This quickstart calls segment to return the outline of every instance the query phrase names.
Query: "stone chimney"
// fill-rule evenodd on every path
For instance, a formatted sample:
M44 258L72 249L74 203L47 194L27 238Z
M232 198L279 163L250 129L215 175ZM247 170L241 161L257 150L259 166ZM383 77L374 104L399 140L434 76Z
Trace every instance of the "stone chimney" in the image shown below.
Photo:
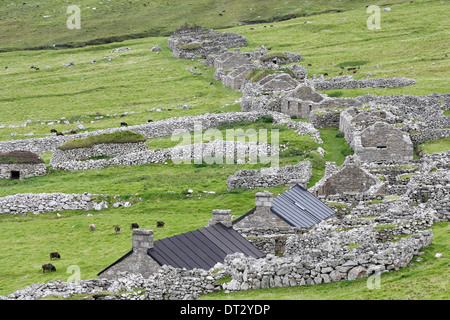
M209 221L207 225L208 226L215 225L213 224L221 223L228 227L232 227L231 210L217 209L216 209L212 211L212 217Z
M256 208L255 213L261 211L270 211L270 209L273 205L273 194L270 192L265 190L264 192L259 192L255 194L255 206Z
M153 247L153 240L154 234L153 230L141 229L135 229L133 230L132 241L132 246L134 253L145 254L147 254L148 249Z

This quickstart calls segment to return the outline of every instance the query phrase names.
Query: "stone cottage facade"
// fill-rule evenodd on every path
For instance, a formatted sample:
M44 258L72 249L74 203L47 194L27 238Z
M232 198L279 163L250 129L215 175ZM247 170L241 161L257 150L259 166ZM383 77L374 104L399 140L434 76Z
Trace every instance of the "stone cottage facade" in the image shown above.
M290 228L289 224L281 218L272 212L271 209L273 206L273 193L266 191L262 192L255 193L255 208L248 214L244 217L233 222L233 226L235 229L244 228Z
M398 161L409 161L413 160L413 144L408 133L402 131L387 123L379 121L370 126L354 137L353 149L355 154L359 156L363 162L375 162Z
M324 177L308 190L318 197L326 197L330 195L343 195L368 194L386 193L386 186L384 182L380 181L377 177L361 166L359 159L355 156L348 156L341 169L334 164L336 163L327 163L326 170Z
M132 250L130 251L121 258L105 269L98 274L98 278L111 279L117 278L121 272L128 272L136 274L140 274L144 277L147 278L158 270L161 266L147 254L148 249L153 247L153 239L154 235L153 230L139 229L134 229L132 237Z

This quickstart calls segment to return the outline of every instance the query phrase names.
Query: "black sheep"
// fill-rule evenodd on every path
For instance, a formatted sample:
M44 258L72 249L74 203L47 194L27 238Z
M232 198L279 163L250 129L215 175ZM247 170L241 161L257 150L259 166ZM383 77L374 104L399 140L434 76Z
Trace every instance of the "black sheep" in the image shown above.
M43 272L44 274L46 270L52 271L56 271L56 268L51 264L44 264L46 265L42 265Z
M165 223L166 222L160 221L158 221L156 226L157 228L164 227Z
M135 229L139 228L139 225L136 223L132 223L130 227L130 229Z
M57 252L54 252L50 253L50 259L53 260L51 259L56 258L60 259L61 257L59 253Z

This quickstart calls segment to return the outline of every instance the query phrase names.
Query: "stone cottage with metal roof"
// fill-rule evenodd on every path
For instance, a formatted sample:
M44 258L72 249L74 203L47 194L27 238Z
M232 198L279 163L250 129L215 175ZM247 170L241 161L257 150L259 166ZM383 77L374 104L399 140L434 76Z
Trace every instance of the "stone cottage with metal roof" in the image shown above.
M309 228L335 214L335 211L326 205L304 188L297 184L285 192L274 198L272 193L267 191L255 193L255 207L247 213L233 221L233 226L237 231L241 228Z
M178 268L184 268L190 270L195 268L209 270L218 263L223 263L226 256L230 254L239 252L252 257L261 258L265 255L230 226L223 225L220 220L223 215L219 211L219 220L214 219L214 211L213 217L207 227L155 241L153 241L153 230L137 229L133 230L132 250L111 265L106 268L98 274L98 278L104 278L111 279L115 278L122 272L138 273L147 278L158 270L162 265L168 265Z

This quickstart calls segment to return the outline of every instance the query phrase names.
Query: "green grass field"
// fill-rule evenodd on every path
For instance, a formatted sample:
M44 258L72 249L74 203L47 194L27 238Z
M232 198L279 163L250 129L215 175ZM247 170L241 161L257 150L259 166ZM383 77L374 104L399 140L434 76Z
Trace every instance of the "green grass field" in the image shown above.
M450 149L450 138L446 137L448 138L444 138L436 140L429 140L418 146L418 149L425 152L429 154L442 152L446 151Z
M408 77L416 80L416 85L404 88L382 89L336 90L325 92L335 96L350 97L368 93L383 95L446 93L450 76L449 43L449 3L440 1L390 1L391 12L382 12L381 29L372 31L366 29L366 4L359 1L299 1L279 2L268 0L255 2L221 1L175 1L143 6L146 1L114 2L100 7L97 1L84 1L82 7L82 29L75 35L65 27L65 4L55 1L38 2L26 4L12 0L0 7L0 52L0 74L0 140L18 139L46 136L52 128L61 131L74 129L80 120L89 131L119 126L122 121L133 125L175 117L198 115L205 113L239 111L240 94L213 80L214 70L199 62L173 58L166 45L168 35L177 27L187 22L244 34L249 41L245 51L257 50L262 43L276 52L289 51L301 53L310 75L326 72L335 77L341 70L340 65L361 65L355 78L360 79L370 72L375 77ZM214 208L231 209L236 218L254 206L254 193L258 191L226 191L227 176L241 169L264 167L260 165L176 165L170 163L110 168L78 172L50 171L46 176L18 181L0 180L0 197L20 193L62 192L119 195L126 199L142 199L128 208L122 207L90 212L60 212L60 219L53 213L26 216L0 215L0 295L8 294L33 283L68 278L67 268L72 265L80 266L82 279L90 279L131 249L130 223L137 222L144 228L154 228L156 240L206 226ZM334 299L338 297L345 299L413 299L448 298L448 223L434 226L436 239L432 246L424 250L426 259L414 267L383 275L383 291L365 292L363 280L299 288L289 288L243 293L241 299ZM307 159L313 163L312 185L323 176L325 161L336 161L340 166L351 151L343 138L336 138L337 128L319 129L324 142L325 158L321 159L313 151L319 146L308 137L297 136L293 131L264 123L234 125L228 128L280 129L280 143L290 142L291 148L280 156L280 165L293 164ZM42 274L41 264L49 263L48 253L59 250L63 258L54 262L58 272ZM21 50L56 44L76 46L90 41L102 44L70 49L44 50ZM150 149L167 148L178 144L167 137L146 140ZM238 26L239 21L267 21L271 22ZM111 54L112 49L127 46L132 50ZM163 49L159 55L149 50L157 43ZM195 67L204 75L192 76L188 67ZM236 296L221 294L207 298L229 299ZM443 260L433 260L433 252L443 252ZM269 188L276 196L288 187ZM156 221L166 221L165 228L155 229ZM94 233L89 232L88 227L92 222L98 226ZM438 147L441 151L450 149L448 141ZM119 235L114 234L114 224L123 227ZM48 164L52 153L40 155ZM294 15L300 18L274 23ZM194 196L185 196L188 189L194 189ZM74 67L62 67L73 60ZM19 32L15 25L20 22L22 27ZM25 127L21 125L28 120L32 121ZM134 39L112 43L129 37ZM204 190L217 192L205 195ZM23 136L12 137L12 132ZM41 70L29 69L34 65Z
M5 1L0 8L0 50L10 50L32 48L45 48L79 46L115 42L129 39L156 36L168 36L178 27L187 23L216 29L225 28L246 24L266 21L271 22L305 16L312 16L325 12L331 12L355 10L365 10L366 3L352 0L333 1L327 0L318 0L306 2L301 0L294 0L283 2L273 0L251 1L225 0L218 1L206 0L183 1L179 0L152 2L146 0L124 1L110 1L84 0L81 5L76 1L67 1L63 2L55 0L26 2L13 0ZM68 5L80 5L81 29L69 30L66 22L73 13L67 13ZM410 2L405 0L391 0L390 5ZM382 6L385 2L377 0L372 3ZM16 29L19 24L21 29L20 34Z

